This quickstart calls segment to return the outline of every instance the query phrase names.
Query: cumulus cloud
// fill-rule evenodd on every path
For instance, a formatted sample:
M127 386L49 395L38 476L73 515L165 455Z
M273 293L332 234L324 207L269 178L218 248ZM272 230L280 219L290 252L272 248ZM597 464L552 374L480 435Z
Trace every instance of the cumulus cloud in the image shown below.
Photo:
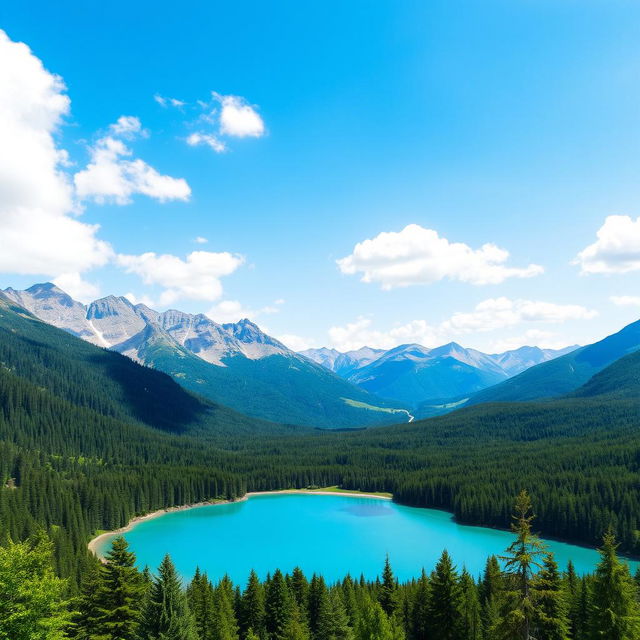
M138 135L147 136L149 133L142 129L141 121L136 116L123 116L125 115L119 117L116 123L111 124L109 128L114 135L131 138L134 138Z
M197 244L206 244L208 243L208 239L206 237L200 236L196 236L198 237L194 238L194 242Z
M219 153L226 151L226 144L213 135L200 132L196 132L189 135L186 140L189 146L198 146L203 145L207 146L216 152Z
M99 227L81 222L77 217L78 208L74 201L73 185L64 171L68 162L66 152L57 146L55 137L70 108L70 101L61 78L49 72L25 44L12 41L4 31L0 31L0 138L3 147L0 156L0 236L3 240L0 255L0 271L12 273L42 275L49 277L82 272L105 264L112 255L111 246L96 237Z
M122 205L130 203L134 194L142 194L162 202L173 200L188 200L191 193L190 187L184 179L171 177L160 173L141 159L133 158L131 149L121 140L109 135L99 139L90 149L91 161L85 169L75 174L74 180L78 196L83 199L91 199L98 203L113 202ZM109 129L114 133L118 132L130 137L142 130L138 118L123 116Z
M54 278L53 283L68 294L74 299L86 304L96 299L100 296L100 288L95 284L84 280L79 273L65 273Z
M158 255L152 252L136 255L117 255L117 262L126 272L138 274L146 285L158 285L164 289L160 296L159 303L163 306L170 305L180 299L212 301L220 298L223 292L221 278L231 274L243 264L244 257L226 252L216 252L196 251L189 254L185 260L170 254Z
M611 296L610 299L615 305L620 306L636 306L640 307L640 296L622 295L624 296Z
M263 120L253 106L249 105L245 99L239 96L227 95L221 95L215 92L211 95L221 104L220 121L220 132L225 135L236 137L259 137L263 136L265 132L265 128Z
M316 343L314 340L293 334L285 334L277 336L277 339L286 346L293 351L299 352L308 349L316 347Z
M260 316L277 313L279 312L279 301L274 302L273 305L269 305L258 309L254 309L244 306L241 302L234 300L222 300L205 313L209 318L218 323L224 323L237 322L242 319L246 318L254 320Z
M474 249L463 243L452 243L442 237L434 230L424 228L416 224L410 224L399 232L385 232L357 244L351 254L336 261L342 273L349 275L361 274L361 281L368 283L379 283L384 290L420 284L429 284L446 278L476 285L497 284L511 277L526 278L541 274L544 270L540 265L531 264L523 268L510 267L505 264L509 257L509 252L490 243Z
M607 217L604 223L597 233L597 240L579 253L572 263L580 266L581 274L604 274L625 273L640 269L640 216L634 220L629 216L613 215Z
M329 329L330 345L341 351L355 350L365 346L387 349L406 343L418 343L428 347L434 347L469 334L482 333L511 328L527 323L536 323L559 324L569 320L587 320L595 317L597 312L578 305L562 305L553 303L518 299L512 300L505 297L484 300L476 305L472 311L455 313L449 318L437 324L431 324L423 320L416 320L384 330L374 329L371 317L361 316L354 321L342 326L334 326ZM530 329L529 337L542 339L543 335Z

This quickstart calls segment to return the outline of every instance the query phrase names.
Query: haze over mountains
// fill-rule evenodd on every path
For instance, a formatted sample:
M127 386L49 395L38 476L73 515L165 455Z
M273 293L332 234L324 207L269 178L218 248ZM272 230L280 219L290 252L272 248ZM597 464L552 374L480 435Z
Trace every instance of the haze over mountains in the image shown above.
M454 342L432 349L416 344L402 345L387 351L365 347L359 350L343 353L330 349L309 349L302 354L362 388L381 397L402 402L412 407L418 407L424 402L441 400L474 393L497 384L537 364L551 360L574 350L576 346L555 350L528 346L498 354L486 354L476 350L465 348Z
M202 314L194 315L175 310L159 313L142 304L133 304L124 297L108 296L85 306L51 283L35 284L25 291L5 290L4 295L42 320L94 344L126 355L138 362L170 374L181 384L207 398L252 416L285 423L318 427L344 428L408 420L404 407L385 402L289 349L248 320L227 324L218 324Z

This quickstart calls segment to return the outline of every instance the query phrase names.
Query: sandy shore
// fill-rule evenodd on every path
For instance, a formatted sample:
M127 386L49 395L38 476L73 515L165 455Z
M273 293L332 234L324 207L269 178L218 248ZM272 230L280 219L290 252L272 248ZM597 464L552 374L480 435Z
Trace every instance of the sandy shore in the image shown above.
M141 522L154 519L168 513L207 506L219 505L245 501L252 497L268 495L298 494L305 495L324 495L337 496L391 500L391 497L365 493L352 492L311 490L301 489L291 489L287 490L256 492L249 492L242 497L232 501L221 500L215 501L210 501L167 508L158 510L142 516L138 516L134 518L125 526L116 530L105 532L92 539L87 545L90 552L99 557L100 557L98 550L100 546L104 541L117 535L129 532L132 528Z

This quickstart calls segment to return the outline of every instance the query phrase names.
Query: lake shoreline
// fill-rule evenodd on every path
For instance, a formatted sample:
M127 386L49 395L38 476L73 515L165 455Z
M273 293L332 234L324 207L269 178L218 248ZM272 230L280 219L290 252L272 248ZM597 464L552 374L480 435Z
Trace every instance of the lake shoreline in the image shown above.
M154 519L169 513L183 511L202 507L223 505L243 502L252 497L293 494L302 495L322 495L352 497L392 501L392 497L388 496L357 492L299 489L288 489L286 490L249 492L234 500L213 500L160 509L131 519L125 526L118 529L102 533L90 540L87 545L88 551L104 562L104 558L99 552L99 548L103 541L131 531L134 527L142 522Z

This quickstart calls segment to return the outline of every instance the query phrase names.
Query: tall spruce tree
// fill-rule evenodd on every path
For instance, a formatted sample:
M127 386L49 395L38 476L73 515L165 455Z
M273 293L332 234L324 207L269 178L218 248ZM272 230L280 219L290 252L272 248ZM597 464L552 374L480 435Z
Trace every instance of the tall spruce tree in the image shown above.
M429 636L429 630L428 625L430 597L429 582L425 570L423 569L414 594L411 613L410 636L413 640L428 640Z
M265 632L265 600L264 589L255 571L252 570L249 577L246 587L242 595L239 614L239 625L241 634L243 638L248 638L250 631L262 638Z
M216 587L214 593L214 627L213 640L238 640L238 626L235 614L234 605L234 590L231 582L226 575Z
M503 585L502 573L497 558L493 555L487 559L484 572L479 587L479 593L481 608L481 613L484 637L491 638L499 619L500 601L501 593Z
M534 611L533 626L535 630L533 634L536 640L568 640L569 636L568 600L566 591L563 587L562 581L556 561L551 553L545 553L542 568L532 580L532 598L535 606Z
M198 640L194 620L187 603L187 597L182 588L181 582L169 555L166 555L158 569L158 575L152 583L146 605L143 613L140 634L141 640Z
M616 553L617 547L614 534L610 530L604 537L600 553L601 558L596 570L591 587L590 602L590 629L593 639L620 640L638 640L640 636L640 608L638 603L636 586L629 572L628 565L619 560Z
M352 631L349 625L349 621L340 591L336 588L331 588L321 600L318 621L316 636L319 640L350 640L352 637Z
M462 636L462 593L456 570L448 552L444 550L430 579L430 593L427 622L429 638L433 640L459 640Z
M512 530L516 535L516 540L507 548L506 555L500 557L505 564L505 579L506 587L501 609L501 614L496 629L496 636L505 640L530 640L535 607L531 592L531 581L536 570L542 568L541 557L546 547L532 531L533 518L531 500L527 492L523 490L516 499Z
M481 640L482 636L482 625L481 608L478 593L478 589L471 575L464 568L460 578L462 622L462 640Z
M144 582L140 573L135 567L135 554L128 549L128 544L124 537L120 536L113 540L112 545L106 556L106 562L100 569L101 576L99 589L96 595L98 614L96 622L96 637L102 640L137 640L138 629L141 616L141 605L145 589Z
M378 600L382 608L387 615L391 617L395 614L398 606L397 587L397 583L391 565L388 554L387 555L385 561L382 577L382 582L379 591Z
M199 568L197 568L193 578L186 591L189 608L194 618L197 633L200 640L212 640L215 627L215 616L214 589L206 574L200 572Z
M286 631L293 613L292 598L284 577L280 570L276 570L266 587L265 600L265 628L267 633L267 637L271 640L282 640L285 636Z

